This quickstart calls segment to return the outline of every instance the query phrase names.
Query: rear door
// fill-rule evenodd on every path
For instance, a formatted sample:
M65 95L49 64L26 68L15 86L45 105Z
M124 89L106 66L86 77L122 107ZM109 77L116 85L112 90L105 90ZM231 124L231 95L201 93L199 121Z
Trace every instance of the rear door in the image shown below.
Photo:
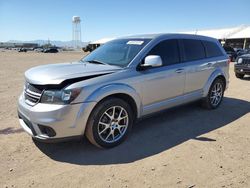
M211 62L206 59L206 55L205 48L201 40L193 39L182 39L181 41L180 39L180 44L182 55L183 64L184 64L186 72L185 87L184 92L185 94L193 92L201 92L202 89L207 81L213 70L213 61L211 61Z

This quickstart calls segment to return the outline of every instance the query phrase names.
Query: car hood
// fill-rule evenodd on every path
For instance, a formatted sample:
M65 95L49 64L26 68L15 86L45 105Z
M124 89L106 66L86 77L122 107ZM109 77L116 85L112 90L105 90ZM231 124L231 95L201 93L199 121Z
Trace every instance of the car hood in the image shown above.
M245 54L238 57L245 58L250 58L250 54Z
M121 68L116 66L98 64L94 64L77 62L73 62L71 63L53 64L34 67L25 72L25 77L27 82L38 85L53 85L60 84L64 81L70 79L78 78L82 78L82 80L92 77L95 77L115 72L121 70Z

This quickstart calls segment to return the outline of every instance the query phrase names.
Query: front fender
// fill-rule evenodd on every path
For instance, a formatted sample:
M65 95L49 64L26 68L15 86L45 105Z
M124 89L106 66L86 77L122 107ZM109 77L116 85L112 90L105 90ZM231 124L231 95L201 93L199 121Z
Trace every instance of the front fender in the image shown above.
M219 76L223 76L225 79L226 77L224 73L221 69L216 69L210 76L205 85L203 88L203 97L206 97L208 94L210 88L214 80Z
M86 99L86 101L94 101L98 102L107 97L111 95L118 94L125 94L131 97L132 97L136 104L137 110L137 117L141 117L140 116L142 112L141 104L141 100L140 96L136 91L135 89L128 85L126 84L114 83L112 84L111 84L103 86L102 87L97 89L89 95Z

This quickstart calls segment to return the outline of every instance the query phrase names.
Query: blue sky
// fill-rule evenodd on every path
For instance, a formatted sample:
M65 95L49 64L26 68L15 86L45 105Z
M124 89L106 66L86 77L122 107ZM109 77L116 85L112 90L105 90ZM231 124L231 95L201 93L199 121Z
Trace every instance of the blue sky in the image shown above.
M175 0L170 1L158 0L104 0L78 0L80 1L66 0L0 0L0 41L17 40L33 40L40 39L61 40L66 41L72 39L72 29L71 20L72 16L76 15L81 17L82 21L81 25L82 29L82 41L89 41L106 37L114 37L135 34L186 31L201 29L219 28L235 26L246 24L250 25L250 0Z

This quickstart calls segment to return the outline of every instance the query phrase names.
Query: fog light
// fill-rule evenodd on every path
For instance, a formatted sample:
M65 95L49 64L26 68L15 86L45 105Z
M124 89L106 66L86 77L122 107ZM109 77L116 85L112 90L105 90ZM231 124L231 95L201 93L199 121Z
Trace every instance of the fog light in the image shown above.
M54 137L56 134L56 133L53 128L46 126L42 125L38 125L39 128L42 134L46 135L50 137Z

